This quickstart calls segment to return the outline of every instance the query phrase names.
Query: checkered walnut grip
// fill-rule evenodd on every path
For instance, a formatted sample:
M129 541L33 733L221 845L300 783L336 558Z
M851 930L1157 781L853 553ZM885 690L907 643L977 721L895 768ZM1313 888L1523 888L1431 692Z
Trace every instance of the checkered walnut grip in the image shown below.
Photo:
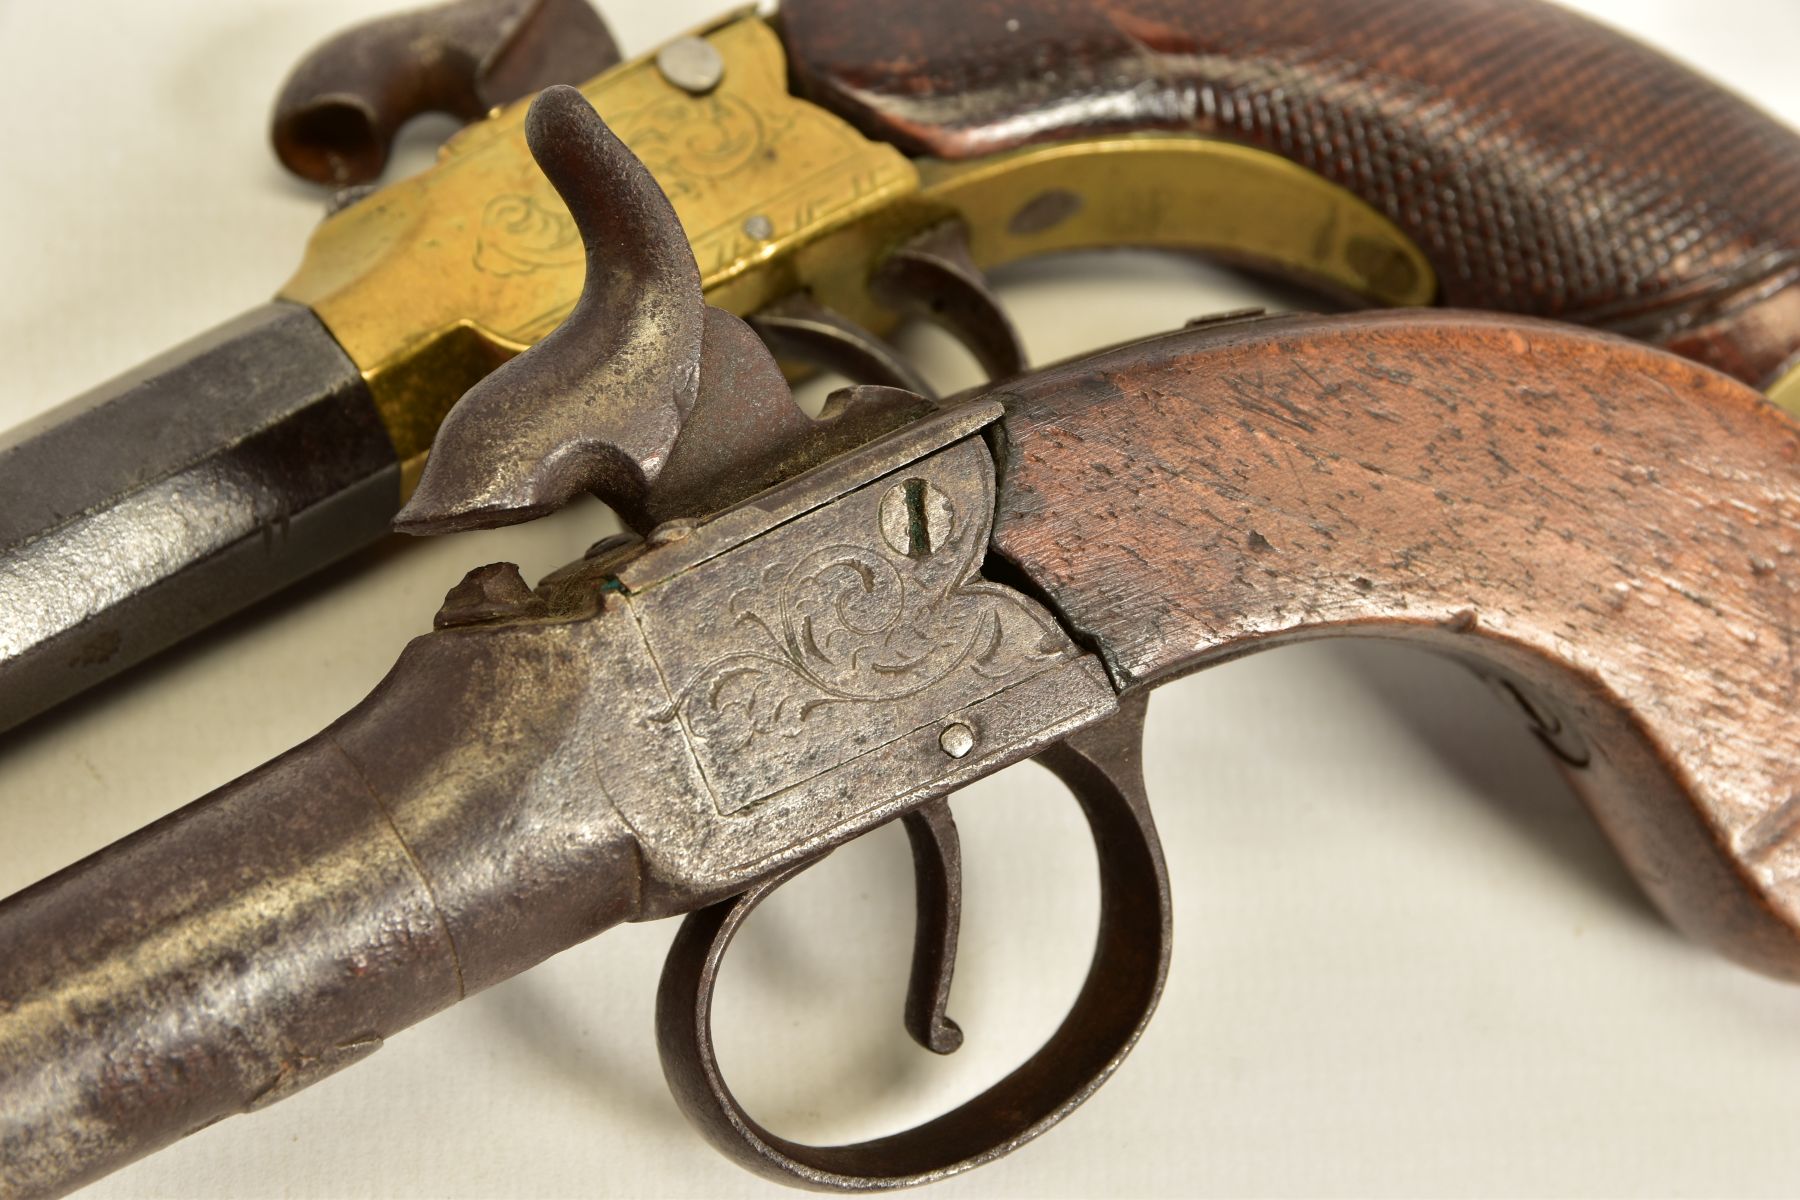
M1440 275L1443 303L1560 318L1648 339L1762 387L1800 355L1800 137L1721 87L1623 35L1541 0L910 0L878 18L863 0L787 0L781 15L799 89L861 127L914 153L961 160L1033 143L1133 130L1189 130L1269 149L1346 187L1386 214L1428 254Z

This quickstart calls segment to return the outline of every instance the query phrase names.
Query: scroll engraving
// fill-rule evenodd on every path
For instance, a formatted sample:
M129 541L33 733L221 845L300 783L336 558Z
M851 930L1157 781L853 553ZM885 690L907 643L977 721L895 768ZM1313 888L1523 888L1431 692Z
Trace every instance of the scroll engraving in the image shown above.
M774 563L729 599L734 625L753 633L754 648L722 656L703 667L677 695L674 709L692 737L722 752L739 751L766 734L794 738L817 724L822 714L854 718L856 707L891 706L959 678L983 695L1072 654L1067 638L1015 592L983 580L975 572L982 529L966 520L947 543L920 558L893 551L872 527L869 545L835 544L818 549L794 563Z
M856 782L890 769L917 779L971 764L941 747L940 732L950 721L966 723L975 760L1013 744L1033 718L995 698L1040 687L1085 656L1054 616L1032 598L981 575L994 508L993 461L985 442L964 436L924 458L876 443L865 452L894 454L893 467L825 503L745 537L815 487L803 477L744 507L741 527L720 517L714 543L706 525L661 551L652 549L621 583L632 588L629 604L666 686L668 700L644 718L679 733L718 815L763 821L797 803L808 826L823 811L858 813L868 802Z
M676 202L746 167L760 156L770 157L793 122L793 118L761 113L741 96L722 92L697 101L682 97L670 97L618 118L620 137L632 147Z
M525 194L507 194L494 197L484 208L473 263L478 271L500 277L526 275L541 269L567 268L582 262L583 247L572 219L559 202Z

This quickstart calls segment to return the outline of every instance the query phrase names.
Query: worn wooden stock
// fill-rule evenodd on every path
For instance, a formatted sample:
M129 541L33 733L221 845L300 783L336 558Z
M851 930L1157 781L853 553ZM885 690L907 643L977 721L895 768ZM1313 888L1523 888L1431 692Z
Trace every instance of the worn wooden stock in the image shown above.
M1800 979L1800 715L1796 715L1796 592L1800 585L1800 431L1752 391L1712 371L1620 339L1516 318L1419 312L1287 318L1185 331L1055 367L1010 384L994 545L1104 657L1118 682L1132 689L1266 647L1330 635L1406 639L1461 659L1489 678L1557 756L1642 885L1678 926L1760 971Z
M1646 339L1766 389L1800 363L1800 136L1716 85L1633 40L1542 0L1034 0L913 0L904 20L863 20L851 0L783 0L782 24L800 90L872 134L918 154L959 161L1035 144L1146 130L1180 131L1232 139L1285 157L1354 192L1390 218L1433 262L1445 304L1565 319Z

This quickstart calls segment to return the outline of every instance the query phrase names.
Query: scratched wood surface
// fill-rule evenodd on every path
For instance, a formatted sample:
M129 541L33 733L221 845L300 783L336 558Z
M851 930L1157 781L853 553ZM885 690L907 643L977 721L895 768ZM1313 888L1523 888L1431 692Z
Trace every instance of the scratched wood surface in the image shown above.
M1037 0L913 0L904 21L857 21L854 0L784 0L782 20L800 89L870 132L916 153L957 160L1035 143L1146 129L1189 131L1236 140L1283 156L1353 191L1390 217L1432 259L1446 304L1574 320L1656 342L1764 388L1800 350L1800 136L1714 83L1635 41L1544 0Z
M1679 927L1766 973L1800 979L1800 721L1796 716L1795 596L1800 584L1800 430L1746 388L1684 360L1571 328L1460 313L1375 313L1346 318L1291 317L1186 331L1053 369L1010 385L994 543L1105 656L1118 681L1139 687L1270 646L1333 635L1409 639L1469 662L1539 732L1645 889Z

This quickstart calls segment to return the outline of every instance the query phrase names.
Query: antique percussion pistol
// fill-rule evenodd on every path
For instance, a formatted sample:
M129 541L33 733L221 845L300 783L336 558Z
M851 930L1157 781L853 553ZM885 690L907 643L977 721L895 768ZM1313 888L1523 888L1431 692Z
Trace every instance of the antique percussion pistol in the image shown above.
M1016 337L982 281L985 268L1052 251L1126 245L1200 251L1304 283L1344 304L1471 306L1569 320L1641 338L1722 370L1790 405L1800 385L1800 145L1791 131L1650 50L1539 0L1376 0L1350 13L1327 0L975 3L929 0L894 14L831 0L730 14L655 54L618 66L606 32L579 3L465 0L334 42L296 71L277 108L276 136L287 162L323 181L352 184L378 171L392 128L422 106L478 116L428 173L369 194L346 193L275 300L41 419L0 445L0 729L10 726L380 536L414 484L437 424L457 395L561 321L580 290L580 247L567 212L524 153L521 104L495 106L551 80L577 82L674 199L712 304L747 318L786 362L920 391L923 383L882 337L904 315L947 323L996 379L1025 365Z
M678 1102L718 1146L767 1176L820 1188L868 1189L931 1182L1007 1154L1067 1114L1117 1068L1154 1009L1168 961L1170 900L1137 756L1148 692L1161 682L1264 647L1335 635L1408 640L1463 661L1512 697L1648 892L1678 926L1754 969L1800 978L1794 622L1800 516L1800 430L1753 390L1706 367L1616 336L1516 317L1428 312L1215 321L1011 378L941 402L891 385L844 389L815 421L796 409L775 358L741 319L707 303L689 241L657 183L571 87L535 100L524 126L585 245L586 289L557 330L477 384L448 415L399 524L421 534L523 521L593 491L633 527L530 588L509 563L473 570L367 701L290 753L0 905L0 1185L25 1197L63 1192L226 1115L267 1105L372 1052L398 1030L619 922L688 913L658 992L658 1038ZM946 1053L962 1039L947 1013L960 899L952 789L1029 756L1067 781L1094 832L1102 922L1090 976L1065 1021L1039 1054L976 1098L917 1128L855 1145L805 1146L765 1130L735 1102L709 1032L714 984L731 937L766 894L836 845L896 817L906 822L918 871L919 919L905 1024L920 1043Z

